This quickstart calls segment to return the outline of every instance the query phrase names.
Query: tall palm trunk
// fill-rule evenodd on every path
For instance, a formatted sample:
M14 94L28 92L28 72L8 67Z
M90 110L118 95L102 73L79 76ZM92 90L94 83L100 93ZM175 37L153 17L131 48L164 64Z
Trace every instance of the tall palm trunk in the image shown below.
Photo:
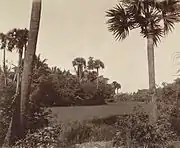
M29 33L28 38L28 44L25 55L24 62L22 77L21 86L21 93L20 112L20 121L22 129L21 133L23 137L25 133L26 124L25 121L26 121L27 109L27 105L30 93L31 80L32 76L32 68L33 60L35 56L37 40L38 36L40 22L41 12L41 0L33 0L32 5L31 16Z
M17 77L16 90L16 94L18 94L20 87L21 78L21 74L22 60L23 50L20 49L19 52L18 67L17 72Z
M3 53L3 64L4 78L4 85L6 88L7 84L7 79L6 66L6 62L5 64L6 58L6 48L4 46Z
M78 78L80 83L81 83L83 70L83 66L79 65L78 66Z
M153 36L150 32L147 37L147 49L148 65L149 81L149 89L152 94L152 121L153 123L156 122L157 118L157 113L156 98L156 93L155 78L155 68L154 64L155 66L154 61L155 63L154 58L154 45Z

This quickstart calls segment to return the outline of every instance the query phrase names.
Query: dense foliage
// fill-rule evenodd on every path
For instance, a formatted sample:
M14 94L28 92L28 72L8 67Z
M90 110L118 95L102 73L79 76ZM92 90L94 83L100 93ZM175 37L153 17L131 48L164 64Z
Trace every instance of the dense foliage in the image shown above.
M31 87L31 94L29 99L28 112L28 120L27 129L31 129L31 132L48 125L49 112L45 112L44 107L61 106L84 105L96 105L105 104L109 98L112 98L115 92L115 90L112 84L109 84L104 81L105 78L102 75L98 80L98 89L97 86L97 76L95 71L91 70L86 70L86 76L83 70L82 81L80 82L77 76L65 70L63 71L56 67L51 68L46 64L46 59L41 60L40 55L35 57L33 68L33 74L32 78L33 81ZM1 112L0 117L1 115L0 128L2 129L2 133L0 139L2 143L10 123L12 116L14 118L18 118L18 106L20 100L19 95L15 101L14 97L16 86L17 79L15 78L17 73L17 68L16 66L12 69L6 70L7 74L7 84L6 88L2 82L0 85L0 108ZM0 75L1 82L4 81L4 74L2 69ZM19 124L14 121L13 124ZM18 134L18 130L14 133Z
M132 115L128 115L119 117L120 118L116 124L118 131L117 129L116 135L114 138L114 145L117 146L128 146L138 148L142 148L146 147L151 148L160 148L164 147L167 148L169 145L171 141L176 140L178 139L176 133L172 130L171 125L168 120L168 118L161 118L155 123L150 123L147 115L141 112L136 112L136 113Z

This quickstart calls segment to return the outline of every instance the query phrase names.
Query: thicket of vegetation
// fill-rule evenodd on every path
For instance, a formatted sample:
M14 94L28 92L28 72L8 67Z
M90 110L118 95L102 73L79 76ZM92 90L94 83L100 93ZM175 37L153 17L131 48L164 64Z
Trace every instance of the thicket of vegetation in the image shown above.
M158 146L161 146L170 140L177 140L180 134L179 123L179 104L177 95L180 90L179 83L179 79L176 79L172 84L163 83L162 87L157 88L157 92L158 98L157 102L160 115L156 126L149 123L145 115L139 112L133 116L131 115L123 117L112 117L105 119L98 119L84 123L72 123L69 129L65 129L60 125L52 125L47 118L50 118L50 112L45 112L43 107L52 106L87 105L91 104L92 105L102 104L107 103L110 97L114 102L121 101L143 101L148 102L151 98L149 90L140 90L135 93L127 94L129 93L121 93L115 94L114 84L109 84L99 78L99 83L97 89L97 80L95 76L93 80L86 79L84 73L82 76L82 81L80 82L76 74L72 74L68 71L62 71L58 68L49 68L45 60L41 60L39 55L37 56L33 71L33 79L29 109L29 119L28 128L29 132L24 141L19 141L16 145L26 144L31 147L40 145L41 144L47 146L47 143L55 147L60 145L65 147L69 144L81 143L91 141L102 140L114 140L115 145L127 144L130 139L132 138L133 143L140 143L137 141L139 137L144 138L144 146L151 141L155 144L159 143ZM0 98L1 118L0 125L1 131L1 143L3 143L12 115L13 97L16 89L16 79L14 82L15 71L11 70L7 70L7 86L5 87L1 84ZM99 90L103 95L100 97L94 97ZM4 80L3 70L1 70L1 82ZM121 135L127 133L131 134L129 136ZM42 136L43 134L45 139L37 138ZM156 141L157 136L160 141ZM65 142L69 138L70 142ZM127 138L119 139L121 137L125 137ZM79 100L80 96L83 100ZM79 133L79 138L76 137ZM86 71L90 73L92 71ZM139 130L139 136L137 134ZM149 133L145 132L149 130ZM163 135L166 137L161 137Z
M30 96L28 104L28 119L27 130L30 130L31 133L42 127L48 126L49 122L48 120L49 116L49 112L45 112L45 107L62 106L70 106L93 105L99 105L106 104L110 101L113 102L113 97L116 91L121 88L121 85L115 81L113 83L109 84L106 77L105 79L101 74L99 77L99 68L104 68L105 67L103 62L99 60L95 60L91 56L87 62L84 58L77 58L72 61L72 65L74 66L76 74L69 73L71 72L67 70L62 70L56 67L49 67L45 59L41 59L40 55L34 57L33 71ZM19 67L13 64L8 67L7 64L5 68L6 69L0 68L0 77L1 81L0 90L0 102L1 118L0 125L1 131L0 140L2 144L7 132L12 119L15 119L13 123L17 126L13 129L16 136L20 133L17 129L18 123L17 117L19 118L18 100L20 99L20 95L18 93L18 99L15 100L14 96L16 95L17 86L18 80L18 75L17 77ZM15 141L19 138L14 137L11 141ZM21 58L22 63L21 67L23 66L23 58ZM2 83L6 81L6 84ZM23 68L21 68L22 72Z

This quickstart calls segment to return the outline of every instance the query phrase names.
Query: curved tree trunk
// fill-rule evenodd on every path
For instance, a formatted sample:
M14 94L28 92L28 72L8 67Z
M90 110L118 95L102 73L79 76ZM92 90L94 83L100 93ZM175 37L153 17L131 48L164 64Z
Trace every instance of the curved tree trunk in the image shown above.
M23 137L25 133L26 124L25 122L26 120L27 108L27 104L29 99L31 82L32 74L32 67L34 56L36 51L36 47L38 35L40 22L41 12L41 0L33 0L32 4L32 8L29 33L28 38L28 44L25 55L24 62L22 77L21 88L21 94L20 113L20 121L22 129L21 133Z
M156 93L155 78L155 68L154 64L155 66L154 62L155 64L154 55L154 45L153 36L150 32L147 37L147 49L148 65L149 81L149 90L151 91L152 95L152 118L151 120L153 123L156 122L157 118L157 113L156 98Z

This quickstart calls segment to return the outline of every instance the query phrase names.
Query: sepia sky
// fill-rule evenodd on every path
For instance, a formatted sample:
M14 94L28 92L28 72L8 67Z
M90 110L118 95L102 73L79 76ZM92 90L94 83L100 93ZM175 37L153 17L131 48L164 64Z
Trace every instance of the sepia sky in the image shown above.
M138 30L132 32L128 38L122 42L117 42L107 28L105 14L106 10L113 7L117 2L117 0L43 0L42 11L42 16L37 49L37 53L41 53L43 58L47 58L49 66L57 66L63 68L68 69L73 71L72 60L76 57L83 57L87 59L90 56L100 59L105 63L106 69L99 71L111 80L110 81L117 80L122 86L122 92L128 92L137 91L137 89L148 88L148 79L146 47L146 40L142 38ZM172 58L175 52L180 51L180 47L178 45L180 34L180 23L173 32L169 34L159 45L159 47L155 49L156 69L156 82L158 86L163 82L172 82L176 77L176 70L179 68L173 62ZM29 24L31 8L31 0L0 0L1 7L0 12L0 31L5 33L10 29L15 28L29 28ZM8 53L8 58L10 61L17 62L18 55L14 53ZM0 52L0 61L2 61L2 52Z

